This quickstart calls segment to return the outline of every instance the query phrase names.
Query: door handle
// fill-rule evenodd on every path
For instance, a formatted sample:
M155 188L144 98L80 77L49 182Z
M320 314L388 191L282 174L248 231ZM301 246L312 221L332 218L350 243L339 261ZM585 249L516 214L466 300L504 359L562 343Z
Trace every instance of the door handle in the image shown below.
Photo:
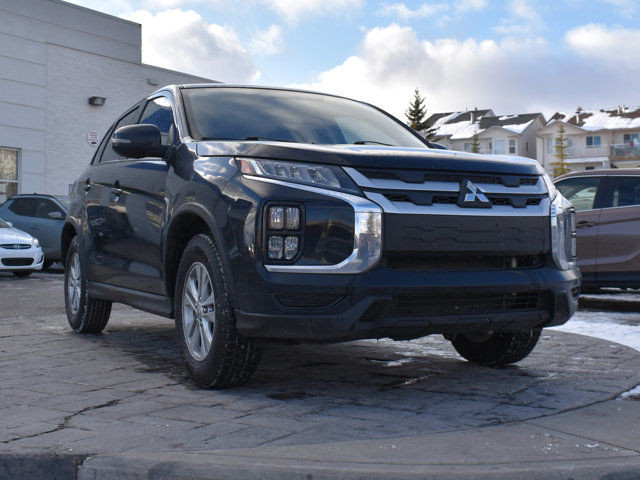
M121 188L112 188L111 191L112 194L114 194L114 196L120 196L122 193L123 192Z
M92 186L90 183L88 179L83 186L84 191L88 193Z
M30 228L33 230L39 230L39 227L35 225L32 225Z
M578 228L586 228L591 227L596 225L596 222L590 221L580 221L582 222L578 222L576 226Z

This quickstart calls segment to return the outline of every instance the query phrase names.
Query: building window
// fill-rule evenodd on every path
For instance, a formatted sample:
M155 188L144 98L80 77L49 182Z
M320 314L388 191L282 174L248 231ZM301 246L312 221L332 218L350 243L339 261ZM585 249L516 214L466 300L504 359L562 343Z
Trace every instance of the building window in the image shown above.
M551 154L555 153L554 143L554 139L551 137L546 139L546 152L547 154Z
M527 141L525 145L526 145L526 150L528 153L529 149L529 142Z
M632 134L624 134L624 144L637 146L640 142L639 135L638 133L634 133Z
M465 143L464 146L464 151L467 152L472 152L473 148L473 147L472 143Z
M7 200L9 197L18 193L18 150L4 148L0 148L0 204Z
M586 139L586 144L587 148L597 148L601 147L601 136L587 136Z
M516 153L516 140L514 139L509 139L508 153L511 154L515 155Z

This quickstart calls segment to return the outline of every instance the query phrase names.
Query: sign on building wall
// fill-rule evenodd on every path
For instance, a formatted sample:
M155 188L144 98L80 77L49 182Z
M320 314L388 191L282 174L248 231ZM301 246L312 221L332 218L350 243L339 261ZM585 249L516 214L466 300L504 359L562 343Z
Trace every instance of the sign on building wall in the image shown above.
M100 137L97 131L92 130L88 132L88 143L93 147L97 147L100 142Z

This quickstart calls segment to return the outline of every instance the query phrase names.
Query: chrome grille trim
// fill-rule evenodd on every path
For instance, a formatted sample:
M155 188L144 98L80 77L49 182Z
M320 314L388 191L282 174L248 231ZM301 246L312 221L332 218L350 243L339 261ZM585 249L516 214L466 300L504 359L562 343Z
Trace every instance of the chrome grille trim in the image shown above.
M522 208L517 208L507 205L494 205L490 208L463 208L455 204L435 204L427 206L421 206L406 202L391 202L382 193L364 191L366 197L381 206L386 213L401 214L419 214L469 216L485 216L489 217L496 216L549 216L550 208L550 202L548 197L543 199L538 205L532 205Z
M410 183L399 180L383 179L373 179L367 177L354 168L350 167L343 167L344 171L352 178L357 185L365 189L388 190L408 190L458 193L461 185L457 182L445 182L429 181L421 183ZM535 185L522 185L515 187L509 187L499 184L489 183L473 182L486 194L516 194L529 195L544 194L548 192L541 178L540 177ZM464 174L460 174L460 178L464 178Z

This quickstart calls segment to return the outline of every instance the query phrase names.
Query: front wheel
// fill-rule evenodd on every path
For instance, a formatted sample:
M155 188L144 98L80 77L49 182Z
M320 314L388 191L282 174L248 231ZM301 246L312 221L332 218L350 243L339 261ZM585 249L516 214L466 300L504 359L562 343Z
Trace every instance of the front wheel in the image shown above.
M526 331L511 333L494 333L483 335L473 335L459 334L451 339L451 343L459 354L470 362L487 366L501 366L518 362L528 356L537 344L541 333L541 329L531 329Z
M219 253L215 244L209 235L200 234L191 239L184 251L178 270L175 291L175 317L176 331L182 356L187 370L195 383L206 388L224 388L245 383L257 368L261 354L260 349L249 339L240 335L236 330L233 312L229 302L227 286Z
M87 285L86 270L82 265L81 254L77 237L75 237L70 244L66 260L64 285L65 297L65 304L68 321L73 331L80 333L99 333L106 327L110 316L112 303L108 301L89 297Z

